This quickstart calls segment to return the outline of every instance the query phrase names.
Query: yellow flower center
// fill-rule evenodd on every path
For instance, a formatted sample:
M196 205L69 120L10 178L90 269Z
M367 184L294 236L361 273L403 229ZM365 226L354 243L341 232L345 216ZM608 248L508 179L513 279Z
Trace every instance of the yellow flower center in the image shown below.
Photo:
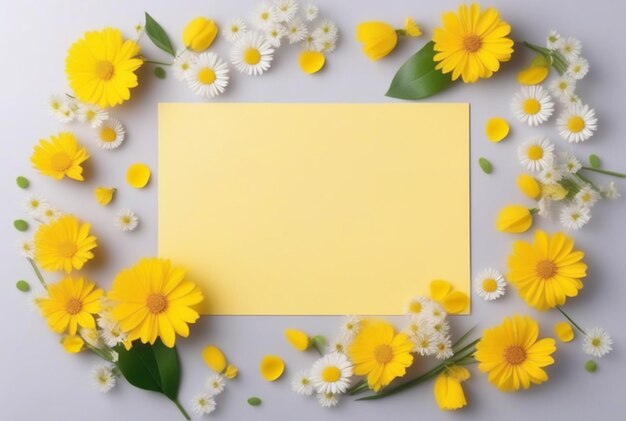
M261 58L261 55L259 51L255 48L248 48L244 53L244 62L250 65L255 65L259 63Z
M117 136L115 130L109 127L105 127L101 129L100 134L100 139L104 142L112 142L116 140Z
M393 356L393 351L390 345L386 344L379 344L374 350L374 358L378 363L385 364L392 360Z
M330 383L335 382L339 380L341 376L341 372L338 368L333 366L330 366L323 369L322 374L322 379L326 382Z
M557 272L557 268L554 262L549 260L545 260L538 263L536 269L537 273L539 277L545 280L552 278Z
M473 53L479 50L480 48L482 43L481 38L477 35L473 34L469 34L464 37L462 41L462 45L464 50L468 52Z
M493 292L497 290L497 283L494 279L490 278L483 280L483 284L482 286L484 291L487 292Z
M130 223L131 221L129 216L123 216L122 219L122 223L126 225Z
M569 86L567 82L563 81L561 81L558 86L559 89L563 91L565 91L568 87Z
M161 294L157 294L153 293L147 297L146 305L149 311L154 314L158 314L162 312L166 309L167 305L167 301L165 297Z
M213 83L214 82L216 78L216 74L215 73L211 68L206 67L201 69L198 72L197 79L198 77L199 82L205 85L209 85Z
M96 117L96 113L92 110L88 110L85 114L85 118L87 121L91 121Z
M190 66L189 67L189 63L185 62L181 64L181 69L184 71L188 70Z
M61 172L66 171L71 165L72 161L70 157L67 153L63 152L58 152L52 155L50 164L53 170Z
M537 100L533 98L529 98L524 101L523 105L523 109L524 113L533 115L538 113L540 111L541 107L540 102Z
M74 256L77 250L77 247L75 243L71 241L64 241L58 244L58 252L62 257L66 258L70 258Z
M269 19L269 13L267 12L263 12L261 15L261 19L265 21Z
M411 302L409 306L409 312L412 313L420 313L422 309L422 307L421 303L416 301L417 302Z
M79 313L82 309L82 305L81 301L75 298L71 298L67 301L65 309L67 313L71 315L75 315Z
M234 33L240 32L239 31L239 27L237 26L232 26L231 28L231 32Z
M543 158L544 152L542 147L537 145L533 145L528 149L527 154L529 159L534 161L539 160Z
M579 116L573 116L571 117L570 117L567 123L568 130L574 133L577 133L581 131L585 128L585 123L584 119Z
M599 347L601 344L601 340L598 338L593 338L591 342L592 346L597 347Z
M506 362L512 365L518 365L522 363L526 360L526 353L524 349L519 345L513 345L506 348L504 354L504 358Z
M97 61L95 71L96 75L101 79L106 81L110 80L113 76L114 72L114 67L112 63L106 60L102 60L98 62Z

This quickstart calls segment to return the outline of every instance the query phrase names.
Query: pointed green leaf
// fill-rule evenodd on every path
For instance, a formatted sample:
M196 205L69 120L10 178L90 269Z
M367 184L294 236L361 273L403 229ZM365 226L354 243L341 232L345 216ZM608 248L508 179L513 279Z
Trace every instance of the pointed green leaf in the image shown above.
M600 168L601 164L600 159L597 155L593 154L591 154L588 159L591 166L591 167L595 169Z
M170 55L175 56L175 53L169 38L164 29L145 11L145 29L146 33L150 39L156 46Z
M428 97L442 91L451 85L452 81L450 73L444 74L440 71L435 69L436 64L433 59L435 54L434 48L434 42L430 41L402 65L394 77L388 90L386 96L402 99L420 99Z
M175 348L169 348L163 344L159 339L152 347L159 371L162 389L162 393L172 400L177 400L178 392L180 377L180 372L178 356Z

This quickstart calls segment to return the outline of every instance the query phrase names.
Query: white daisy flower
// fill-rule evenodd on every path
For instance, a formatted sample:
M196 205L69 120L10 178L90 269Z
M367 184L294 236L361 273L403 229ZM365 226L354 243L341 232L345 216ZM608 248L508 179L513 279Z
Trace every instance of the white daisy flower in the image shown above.
M582 103L580 97L574 93L570 94L560 98L559 98L561 102L562 103L567 106L576 104L580 104Z
M324 19L320 25L316 30L317 31L319 30L320 34L325 37L332 38L336 38L338 35L338 29L337 25L333 22L327 19Z
M578 172L582 167L581 163L576 156L569 152L562 152L560 155L560 159L562 162L562 168L570 174L574 174Z
M53 222L60 218L62 215L61 211L59 209L48 204L44 204L41 208L40 215L44 220L47 223Z
M64 124L70 123L75 120L76 116L76 112L77 110L73 103L70 100L66 99L61 102L60 106L54 115L58 121Z
M197 60L197 54L185 49L185 50L178 50L172 64L174 76L177 80L181 81L186 80L189 73L191 67Z
M312 4L308 4L305 10L305 16L307 21L312 21L318 17L319 10L318 7Z
M568 76L561 76L551 83L549 87L552 93L561 100L568 100L574 92L576 85L576 81Z
M332 53L336 48L336 39L332 37L322 37L318 42L318 47L317 49L321 52L328 53Z
M352 339L359 333L361 325L361 321L359 317L352 315L348 315L344 320L341 326L341 334L348 342Z
M287 35L287 31L283 24L277 23L273 23L266 29L265 34L265 38L271 46L276 48L280 47L282 38Z
M264 30L268 28L271 24L278 21L277 14L275 8L268 3L264 2L257 5L253 11L251 20L254 26L259 29Z
M20 254L24 257L30 259L34 259L34 255L35 251L34 243L30 240L22 240L19 242L19 246Z
M406 313L412 316L417 315L424 314L432 302L428 297L424 296L419 296L411 299L407 304L406 309Z
M582 187L579 191L575 196L575 200L577 201L579 205L584 206L589 208L593 206L601 197L599 193L590 185L585 185L587 186Z
M434 354L437 359L448 359L454 355L452 348L450 337L446 335L437 335L434 341L435 350L435 354Z
M316 392L321 393L325 393L340 394L345 392L350 385L350 378L353 373L351 364L345 354L335 352L326 355L316 361L311 370L311 379Z
M582 50L582 43L577 39L573 37L569 37L564 40L559 50L564 57L569 63L579 56Z
M616 199L622 196L621 195L617 190L615 182L611 181L606 188L601 188L601 192L603 196L604 197L608 199Z
M570 61L566 73L566 75L576 80L580 80L585 77L589 70L589 64L587 60L581 57L578 57Z
M29 296L29 307L33 312L41 313L41 308L39 304L42 299L49 298L46 290L41 288L37 288L32 290L31 294Z
M538 201L538 215L550 220L552 219L551 208L551 200L547 198L543 197Z
M428 318L424 316L424 313L415 315L409 314L409 321L407 325L403 331L409 335L428 334L432 334L433 330L434 324L430 322Z
M91 374L92 380L97 389L104 393L108 392L110 390L114 387L116 383L116 379L115 375L113 371L114 366L110 364L99 364L92 369Z
M80 104L77 113L77 119L82 123L89 124L92 128L96 128L100 127L103 122L109 118L108 112L97 105L93 104Z
M550 95L540 86L524 86L514 97L511 106L513 112L520 121L532 126L537 126L547 121L552 115L554 111L554 103Z
M225 90L229 82L229 70L227 64L218 57L215 53L210 52L206 52L197 56L196 60L191 66L187 74L187 79L189 87L196 95L211 98L221 95Z
M327 347L328 353L340 353L344 354L346 353L348 349L348 345L349 345L345 338L341 337L330 342Z
M540 137L525 142L518 148L518 155L521 165L530 171L537 172L552 165L554 157L554 146L546 137Z
M92 347L97 348L102 348L102 342L100 341L100 337L98 332L96 329L80 328L79 333L80 337L88 344Z
M308 33L308 29L304 23L297 17L290 22L286 25L287 37L289 39L289 43L292 44L301 41L305 38Z
M556 168L552 165L550 165L545 168L539 173L539 178L542 183L547 184L555 184L563 178L563 174Z
M220 374L215 373L210 375L206 383L207 393L213 397L219 395L223 391L225 386L225 382L224 377Z
M574 204L565 207L561 210L560 219L561 224L567 229L572 229L577 230L581 228L591 220L591 214L589 208L582 206L578 204Z
M446 319L436 323L431 326L432 330L437 333L441 335L448 335L450 331L450 326Z
M105 121L96 129L97 133L97 137L96 139L98 146L106 150L110 150L115 149L121 145L125 137L125 130L121 122L114 118L110 118Z
M559 33L555 30L551 30L548 35L546 41L546 47L550 50L556 50L562 47L564 41Z
M231 42L235 42L239 40L243 36L247 33L247 26L245 22L240 18L235 18L230 20L227 24L223 33L227 40Z
M424 315L425 319L430 323L434 325L444 320L448 316L444 309L442 305L435 301L431 301L431 303L428 307Z
M194 413L198 415L202 415L209 414L214 411L216 407L216 403L214 399L207 393L202 393L195 396L191 401L192 405L192 409Z
M291 21L294 17L298 9L298 3L294 0L274 0L274 8L278 22L287 22Z
M132 231L136 229L139 223L139 219L133 211L126 209L122 209L117 213L115 222L115 226L121 230L121 231L126 232Z
M97 323L101 330L101 335L102 339L107 346L112 348L126 341L127 337L126 333L121 330L120 324L108 317L103 315L97 319Z
M42 211L47 205L47 201L40 196L35 194L30 194L24 204L25 210L32 216L36 217L40 216Z
M312 380L309 372L304 370L296 373L296 375L292 378L291 385L293 391L298 394L303 395L309 396L313 394L314 390Z
M48 99L48 110L49 114L58 119L58 115L63 104L65 100L63 96L55 94L51 95Z
M505 294L506 283L502 274L498 271L492 268L486 268L479 273L474 280L475 289L475 293L487 301L492 301L499 298Z
M313 33L308 33L304 38L303 43L304 47L306 50L315 51L319 51L319 50L321 46L321 37L319 32L311 32Z
M415 335L410 335L410 339L413 341L414 345L413 351L418 354L422 356L426 356L433 355L436 351L435 339L437 335L432 332L428 333L419 333Z
M238 41L235 45L231 53L231 61L238 71L251 75L261 75L270 68L273 57L274 50L261 34L249 33Z
M585 353L593 356L599 358L607 354L612 351L613 340L609 334L604 329L596 327L587 331L583 341L583 350Z
M562 138L571 143L583 142L592 137L597 128L597 119L595 110L587 105L577 104L568 107L568 109L561 114L557 120L557 127Z
M318 393L317 396L318 401L321 406L327 408L336 406L339 400L339 396L337 394L333 394L333 393L328 392L326 393Z

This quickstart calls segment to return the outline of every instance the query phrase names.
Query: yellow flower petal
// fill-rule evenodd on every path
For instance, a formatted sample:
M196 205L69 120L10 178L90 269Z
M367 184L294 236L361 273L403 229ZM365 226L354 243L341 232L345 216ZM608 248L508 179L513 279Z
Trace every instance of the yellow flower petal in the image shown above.
M452 285L448 281L442 280L433 280L430 284L430 298L437 301L442 301L445 297L445 296L449 294L452 289Z
M202 17L196 17L189 22L185 28L182 35L183 43L186 47L196 52L201 52L210 47L216 37L218 32L218 28L215 21Z
M412 37L418 37L423 34L422 33L421 29L413 19L409 17L408 16L405 20L404 27L405 32L407 36Z
M230 364L229 363L225 370L224 375L227 379L233 379L237 377L238 373L238 368Z
M108 205L112 201L114 193L117 192L115 188L102 187L98 187L94 190L94 194L98 203L103 206Z
M300 330L292 329L286 329L284 332L285 337L292 347L299 351L304 351L308 348L310 344L310 340L308 335Z
M516 183L522 193L531 199L535 200L539 198L541 194L542 189L540 184L535 178L528 174L521 174L516 178Z
M488 139L492 142L500 142L508 136L510 129L508 122L504 118L498 117L493 117L488 120L485 127L485 132Z
M223 353L220 349L213 345L209 345L202 350L202 355L203 359L207 366L217 373L221 373L225 370L227 366L227 362L225 357Z
M267 355L262 358L260 365L260 372L263 378L267 381L271 382L276 380L281 377L284 371L285 367L283 360L279 357L275 355Z
M532 66L519 72L517 76L517 80L519 84L524 85L536 85L542 82L546 79L549 74L549 67L545 66Z
M394 28L390 25L384 22L374 21L359 23L356 28L357 40L363 44L363 51L369 59L374 61L382 58L389 54L395 47L397 43L397 34Z
M61 343L65 351L69 353L77 353L81 351L84 345L84 340L80 336L76 335L71 335L69 336L65 336L61 339Z
M151 174L149 167L147 165L140 163L135 163L130 166L127 171L126 178L129 185L135 188L140 189L146 186L150 178Z
M468 295L460 291L453 291L443 299L442 304L444 307L445 311L451 314L457 314L461 313L466 310L469 304L469 299Z
M307 51L309 50L300 52L299 63L300 67L303 72L308 74L312 74L316 73L322 69L325 63L325 57L323 53L315 51Z
M527 231L532 224L532 215L527 207L517 205L510 205L503 208L498 215L496 223L496 227L499 231L509 233L521 233Z
M574 334L572 326L567 322L559 322L554 326L554 330L555 334L559 339L560 341L565 342L571 342L574 338Z

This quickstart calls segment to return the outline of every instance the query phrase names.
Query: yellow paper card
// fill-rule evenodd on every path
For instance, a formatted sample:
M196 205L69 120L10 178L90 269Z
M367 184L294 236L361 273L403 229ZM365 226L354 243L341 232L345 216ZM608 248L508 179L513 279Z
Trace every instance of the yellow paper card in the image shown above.
M469 104L207 104L161 104L159 108L159 159L158 170L159 254L188 269L188 278L200 284L207 298L202 314L273 314L277 315L334 314L402 314L410 297L427 293L430 279L447 279L458 289L470 294L469 148Z

